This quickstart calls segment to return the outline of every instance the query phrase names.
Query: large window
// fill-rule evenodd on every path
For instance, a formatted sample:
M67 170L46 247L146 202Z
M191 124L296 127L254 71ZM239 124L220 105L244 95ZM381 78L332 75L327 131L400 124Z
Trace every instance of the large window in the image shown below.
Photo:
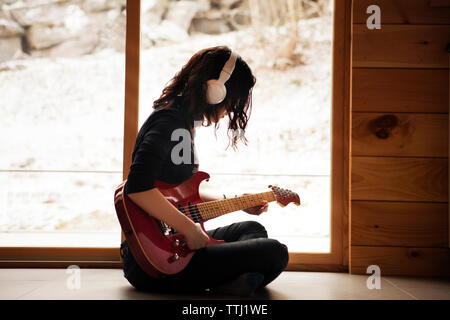
M126 175L137 131L151 112L153 103L167 83L195 52L209 46L226 45L238 52L250 66L257 80L253 93L253 107L247 131L248 145L240 145L237 152L227 148L226 121L221 124L216 138L212 127L197 129L196 144L201 170L210 173L211 179L201 185L201 190L219 197L266 191L275 184L298 193L303 204L299 207L292 205L282 208L272 202L268 212L256 217L239 211L207 222L206 227L211 228L246 219L253 219L265 224L270 236L286 243L291 251L290 264L307 270L325 269L324 264L341 271L345 256L348 186L350 50L351 2L346 0L307 0L181 1L127 0L99 1L63 0L48 2L9 1L1 7L0 46L9 49L0 51L0 153L0 259L15 260L32 255L44 264L50 254L52 260L76 261L119 262L118 250L121 234L113 203L113 191Z

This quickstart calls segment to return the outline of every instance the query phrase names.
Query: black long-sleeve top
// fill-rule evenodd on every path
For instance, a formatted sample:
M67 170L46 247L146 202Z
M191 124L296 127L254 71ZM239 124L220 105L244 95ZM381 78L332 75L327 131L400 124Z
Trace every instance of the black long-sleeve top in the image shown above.
M174 103L169 107L157 109L153 111L139 130L132 155L132 162L125 186L125 194L139 192L149 190L155 188L155 179L167 183L180 183L190 178L198 169L197 159L195 155L194 136L195 132L191 131L184 109L181 104L181 100L177 97ZM190 156L183 154L190 151Z

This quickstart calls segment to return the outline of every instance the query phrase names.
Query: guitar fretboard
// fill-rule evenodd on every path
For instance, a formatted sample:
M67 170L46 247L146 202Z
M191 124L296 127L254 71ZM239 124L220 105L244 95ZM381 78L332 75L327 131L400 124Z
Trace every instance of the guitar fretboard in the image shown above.
M199 214L202 221L206 221L219 216L229 213L249 208L255 206L263 204L264 201L273 202L271 201L276 201L276 197L272 191L262 193L245 195L233 198L212 201L199 203L196 205Z

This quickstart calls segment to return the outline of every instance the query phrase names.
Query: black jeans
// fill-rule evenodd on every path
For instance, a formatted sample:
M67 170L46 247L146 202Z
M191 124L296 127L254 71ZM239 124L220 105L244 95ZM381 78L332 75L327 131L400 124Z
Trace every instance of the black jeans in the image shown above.
M265 276L261 287L265 286L272 281L286 268L288 261L288 251L286 246L276 240L267 238L267 232L261 224L255 221L246 221L231 224L231 225L207 231L209 235L218 240L225 240L226 243L206 247L196 251L188 265L180 272L174 275L169 275L161 279L154 278L145 273L139 266L133 257L126 241L121 244L121 253L123 260L124 277L137 289L147 291L173 293L198 293L233 280L246 272L260 272Z

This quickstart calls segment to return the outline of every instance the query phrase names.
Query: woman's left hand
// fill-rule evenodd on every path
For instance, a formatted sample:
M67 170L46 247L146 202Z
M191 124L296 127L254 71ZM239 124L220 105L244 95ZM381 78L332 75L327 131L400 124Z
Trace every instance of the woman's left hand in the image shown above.
M265 202L261 205L256 206L248 208L244 210L243 211L250 214L255 215L259 215L264 212L267 212L268 208L268 203L267 201L263 201Z

